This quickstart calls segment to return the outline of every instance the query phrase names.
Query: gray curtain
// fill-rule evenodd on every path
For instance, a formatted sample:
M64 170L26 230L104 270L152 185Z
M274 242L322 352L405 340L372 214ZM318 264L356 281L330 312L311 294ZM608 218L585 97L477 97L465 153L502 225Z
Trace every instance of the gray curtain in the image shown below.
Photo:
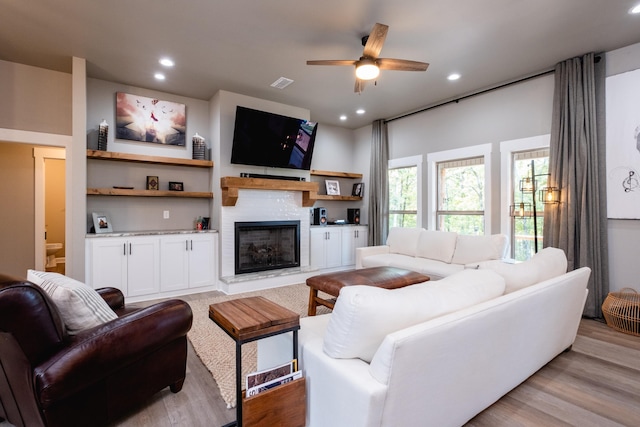
M565 251L568 259L568 271L585 266L590 267L592 272L588 286L589 294L583 314L588 317L602 318L601 306L609 290L608 249L606 199L605 128L605 94L604 90L605 76L604 57L591 53L579 58L573 58L557 64L555 71L555 83L550 148L550 182L560 188L561 204L545 207L544 245L561 248Z
M382 120L375 120L372 125L372 138L370 164L370 173L368 221L368 240L369 245L381 245L385 243L388 232L388 147L387 128L386 123Z

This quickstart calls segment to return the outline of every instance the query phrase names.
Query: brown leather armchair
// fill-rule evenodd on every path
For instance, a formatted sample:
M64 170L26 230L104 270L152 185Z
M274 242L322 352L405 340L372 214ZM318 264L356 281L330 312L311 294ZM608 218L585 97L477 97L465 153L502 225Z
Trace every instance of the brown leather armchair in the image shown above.
M67 334L59 313L50 297L39 287L25 280L0 274L0 416L16 426L92 426L108 424L167 386L175 393L181 390L185 377L187 349L187 335L192 323L192 313L188 304L179 300L164 301L145 308L126 307L122 293L114 288L105 288L97 291L120 317L71 337Z

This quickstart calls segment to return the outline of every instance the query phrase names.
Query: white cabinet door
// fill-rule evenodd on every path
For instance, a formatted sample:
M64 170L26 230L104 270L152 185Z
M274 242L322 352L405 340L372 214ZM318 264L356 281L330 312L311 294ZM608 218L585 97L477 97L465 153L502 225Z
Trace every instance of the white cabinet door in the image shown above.
M160 283L159 279L160 271L159 263L160 257L160 246L158 237L151 237L141 236L139 237L131 237L128 242L128 272L127 276L128 284L128 296L137 296L150 294L159 292L160 288Z
M316 227L311 228L310 239L310 261L311 267L319 269L337 267L341 266L342 258L342 233L340 227Z
M310 233L310 267L315 269L316 268L321 269L326 267L325 252L326 228L311 228Z
M161 291L170 291L212 285L215 281L214 234L206 233L188 233L170 236L162 236L161 241Z
M88 261L88 279L89 285L95 289L106 287L112 287L120 289L126 297L128 295L127 282L127 239L123 238L102 237L87 239Z
M325 250L326 268L338 267L342 265L342 232L340 227L327 227L327 238L325 241Z
M215 235L210 233L195 233L189 236L189 287L193 288L197 287L214 285L215 280L216 270L215 250Z
M171 291L189 288L189 255L188 238L181 234L177 235L163 236L160 241L160 284L161 291Z
M356 226L354 227L356 232L354 252L354 263L355 261L355 249L368 246L368 228L369 227L360 225L361 226Z
M342 266L355 265L355 248L366 246L368 241L367 232L367 226L347 226L342 228Z

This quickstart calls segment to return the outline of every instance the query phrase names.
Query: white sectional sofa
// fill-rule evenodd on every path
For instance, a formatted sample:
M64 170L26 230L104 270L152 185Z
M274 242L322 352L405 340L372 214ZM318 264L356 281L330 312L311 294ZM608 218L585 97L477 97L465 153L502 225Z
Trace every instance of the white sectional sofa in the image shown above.
M437 280L462 270L467 266L476 266L479 262L503 259L506 255L508 247L508 239L506 235L500 234L485 236L460 235L454 232L434 231L421 228L400 228L396 227L390 229L386 245L356 248L356 269L383 266L391 266L416 271L429 276L433 280Z
M485 264L476 269L467 269L436 282L427 282L391 291L365 286L350 286L343 288L331 314L302 318L299 336L299 357L307 388L307 427L438 426L460 426L489 406L572 345L576 336L586 297L590 269L584 267L566 274L566 258L561 250L548 248L529 261L518 264L500 264L501 271L492 271ZM291 338L290 334L258 341L258 368L262 369L282 363L291 357ZM511 292L507 282L512 282Z

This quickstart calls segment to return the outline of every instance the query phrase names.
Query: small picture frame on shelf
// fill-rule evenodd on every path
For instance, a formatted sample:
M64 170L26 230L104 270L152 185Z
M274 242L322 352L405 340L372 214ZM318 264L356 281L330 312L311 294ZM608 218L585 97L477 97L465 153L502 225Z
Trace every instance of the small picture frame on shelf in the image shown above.
M325 180L326 190L327 195L340 195L340 192L339 181L335 180Z
M363 197L364 193L364 184L363 182L353 183L352 196Z
M159 188L159 183L158 176L147 176L147 187L146 185L147 190L158 190Z
M113 232L112 225L110 220L106 214L102 213L93 212L92 214L94 227L96 234Z
M183 191L183 183L181 182L171 182L170 180L169 185L169 190L172 191Z

